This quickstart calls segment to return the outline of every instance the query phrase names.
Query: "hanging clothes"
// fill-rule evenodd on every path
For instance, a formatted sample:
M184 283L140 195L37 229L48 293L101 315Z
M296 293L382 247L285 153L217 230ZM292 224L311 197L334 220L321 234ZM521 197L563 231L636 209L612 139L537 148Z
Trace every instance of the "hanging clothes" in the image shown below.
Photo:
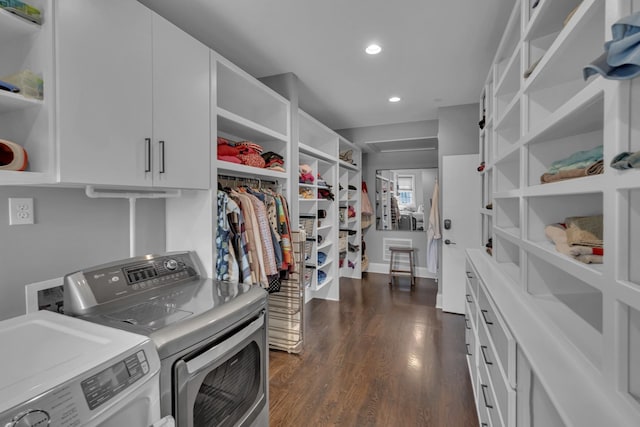
M427 270L432 273L437 273L438 267L438 242L441 238L440 222L439 215L439 185L437 179L434 186L427 230Z
M291 231L287 201L284 196L270 189L257 189L243 186L232 189L228 188L218 192L218 219L216 235L216 279L222 280L240 281L244 283L260 285L270 292L280 291L280 280L288 278L289 273L294 271L293 250L291 239Z

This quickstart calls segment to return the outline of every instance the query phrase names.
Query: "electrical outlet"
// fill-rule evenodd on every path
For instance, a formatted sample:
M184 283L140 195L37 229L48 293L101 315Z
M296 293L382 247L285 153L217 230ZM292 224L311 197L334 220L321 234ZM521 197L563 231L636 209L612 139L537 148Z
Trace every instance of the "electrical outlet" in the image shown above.
M34 224L34 217L33 198L9 198L9 225L21 225Z

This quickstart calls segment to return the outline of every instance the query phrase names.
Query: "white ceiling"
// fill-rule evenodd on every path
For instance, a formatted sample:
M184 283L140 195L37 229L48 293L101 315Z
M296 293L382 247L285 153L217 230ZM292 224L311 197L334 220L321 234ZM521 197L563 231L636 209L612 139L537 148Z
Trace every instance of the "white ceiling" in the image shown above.
M261 77L290 72L295 73L301 81L300 104L302 109L332 129L337 129L437 119L437 107L476 103L513 4L513 0L189 0L139 0L254 76ZM370 56L363 51L370 42L377 42L384 49L378 56ZM391 95L401 96L402 101L393 105L387 101Z

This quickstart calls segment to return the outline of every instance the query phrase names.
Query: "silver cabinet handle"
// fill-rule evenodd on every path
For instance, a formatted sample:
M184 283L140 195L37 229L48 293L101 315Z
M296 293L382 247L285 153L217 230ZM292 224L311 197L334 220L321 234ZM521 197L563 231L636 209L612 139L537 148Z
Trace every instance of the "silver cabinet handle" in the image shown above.
M470 352L470 348L469 344L465 344L466 346L467 352L466 350L466 355L468 356L472 356L472 353Z
M489 387L488 386L484 384L481 384L482 391L484 402L486 407L490 409L493 409L493 406L488 404L488 403L485 390Z
M488 311L484 309L481 309L481 314L482 312L483 319L487 325L493 325L493 322L488 321L486 317L486 314Z
M151 172L151 138L145 138L145 173L150 172Z
M473 301L468 293L467 295L466 293L466 299L468 303L472 303Z
M160 168L159 173L165 173L165 142L163 141L159 141L160 149Z
M487 346L481 345L481 351L485 364L489 365L493 365L493 363L488 360L486 356L485 351L487 348Z
M466 271L467 278L473 278L473 276L470 271Z
M472 328L469 325L469 320L465 315L465 325L466 329L470 330Z

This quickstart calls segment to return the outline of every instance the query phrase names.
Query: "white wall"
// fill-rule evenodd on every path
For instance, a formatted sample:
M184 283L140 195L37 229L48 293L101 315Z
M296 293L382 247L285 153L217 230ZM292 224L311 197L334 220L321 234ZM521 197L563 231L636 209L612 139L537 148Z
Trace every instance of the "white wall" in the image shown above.
M24 314L24 285L56 277L90 266L129 257L129 201L118 199L88 199L82 189L39 188L21 187L0 187L0 286L0 320ZM140 254L163 252L165 248L165 200L138 200L137 205L137 247ZM9 197L30 197L34 199L35 225L9 226L8 201Z

